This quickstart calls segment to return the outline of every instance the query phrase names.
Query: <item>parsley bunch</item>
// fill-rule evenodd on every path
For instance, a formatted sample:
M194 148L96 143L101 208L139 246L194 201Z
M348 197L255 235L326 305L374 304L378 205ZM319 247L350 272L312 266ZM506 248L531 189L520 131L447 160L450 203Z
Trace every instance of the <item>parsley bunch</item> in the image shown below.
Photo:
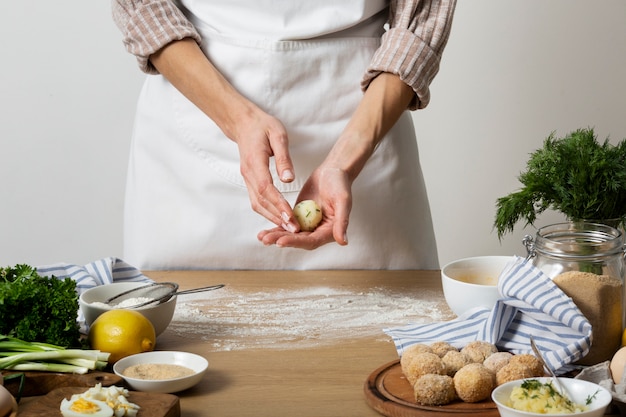
M63 279L40 276L34 267L26 265L17 265L14 267L0 268L0 334L7 335L30 342L40 342L52 344L64 347L77 347L81 346L79 326L76 319L79 306L75 282L69 278Z
M601 221L617 219L623 224L626 218L626 139L614 146L607 139L602 143L598 142L593 128L576 130L561 138L555 138L554 132L545 139L543 147L532 153L527 163L527 170L521 173L518 179L524 185L521 189L497 200L497 210L494 225L500 239L506 232L512 232L516 223L523 219L527 225L532 225L539 214L549 208L561 212L570 220L590 220Z

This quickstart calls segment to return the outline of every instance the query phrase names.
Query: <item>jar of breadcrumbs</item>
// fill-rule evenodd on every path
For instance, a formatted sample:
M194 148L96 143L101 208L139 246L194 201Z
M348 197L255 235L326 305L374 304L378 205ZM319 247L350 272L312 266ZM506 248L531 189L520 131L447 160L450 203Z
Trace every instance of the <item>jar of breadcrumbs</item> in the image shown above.
M555 224L543 227L538 230L534 239L530 236L524 237L524 244L534 265L547 274L560 289L572 299L592 325L592 345L588 354L577 363L583 365L592 365L611 359L613 355L621 346L622 334L626 323L625 292L625 238L620 230L604 224L580 221Z

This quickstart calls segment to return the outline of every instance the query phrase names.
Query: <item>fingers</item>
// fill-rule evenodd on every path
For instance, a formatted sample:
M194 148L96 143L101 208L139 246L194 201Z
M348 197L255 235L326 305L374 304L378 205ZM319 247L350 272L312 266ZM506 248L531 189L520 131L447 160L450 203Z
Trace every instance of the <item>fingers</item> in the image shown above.
M348 244L347 231L352 204L351 183L344 171L337 169L319 169L311 175L305 184L298 197L300 201L310 199L315 200L322 207L322 221L313 232L288 233L284 230L277 228L260 232L257 236L260 241L266 245L274 244L280 247L292 247L312 250L329 243L335 242L342 246Z
M309 178L302 189L299 197L313 199L329 209L318 228L310 233L300 232L300 227L289 204L274 184L269 165L271 157L274 157L276 170L281 181L290 182L294 180L294 169L289 150L287 133L280 121L263 113L254 126L244 125L244 129L237 136L241 165L240 169L248 191L252 209L275 224L277 228L258 233L258 239L267 245L274 244L281 247L294 247L306 249L313 249L334 241L341 245L347 245L347 234L348 218L351 207L351 180L344 170L332 166L317 169Z
M326 219L312 232L307 232L301 231L296 233L290 232L283 227L279 227L259 232L257 238L265 245L275 245L279 247L290 247L311 250L318 248L329 243L335 242L342 246L348 245L347 232L348 222L347 213L337 215L334 222Z
M267 172L267 177L260 181L255 182L246 180L251 206L253 210L283 229L292 233L297 233L299 230L299 226L293 215L291 207L284 197L274 186L268 171ZM256 174L265 176L265 173ZM250 176L258 179L258 176Z
M291 233L286 231L281 228L276 228L260 232L257 237L263 244L268 245L274 244L279 247L287 247L298 248L308 250L313 250L334 241L332 230L332 226L329 224L319 226L314 232L307 232Z
M286 182L294 181L294 171L288 148L288 140L286 131L280 122L273 118L267 117L260 126L261 128L244 135L237 141L240 153L240 170L246 184L252 209L273 223L293 233L299 231L299 226L293 214L291 207L284 197L274 185L272 176L269 169L270 156L274 156L281 181Z

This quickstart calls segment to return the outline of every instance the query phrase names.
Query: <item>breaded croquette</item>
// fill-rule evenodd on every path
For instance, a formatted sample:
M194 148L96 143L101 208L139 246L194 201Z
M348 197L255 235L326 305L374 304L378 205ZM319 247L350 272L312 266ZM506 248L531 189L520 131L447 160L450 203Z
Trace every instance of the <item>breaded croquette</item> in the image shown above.
M443 358L447 352L452 351L458 351L458 349L453 346L449 343L444 341L438 341L440 342L435 342L431 344L430 345L430 349L431 347L433 353L437 354L439 357Z
M484 360L483 365L495 374L503 367L508 364L510 360L513 356L510 352L496 352Z
M411 385L414 385L418 378L426 374L436 374L445 375L446 373L445 367L441 359L437 354L425 352L423 353L419 353L413 356L413 357L403 370L405 376Z
M425 405L444 405L449 403L456 399L456 392L454 386L453 380L450 376L434 374L426 374L417 379L414 385L414 392L415 400L418 404Z
M455 390L459 398L465 402L472 403L481 401L490 397L491 393L495 386L495 379L494 374L483 365L479 363L472 363L460 369L453 378Z
M459 351L449 351L443 356L442 361L446 369L446 374L452 377L456 374L455 373L463 367L471 363L473 363L469 357L465 354Z
M465 353L473 362L482 364L487 357L494 353L498 352L497 347L493 344L488 342L482 341L472 341L462 348L461 352Z
M417 343L419 344L414 344L409 346L404 349L400 361L401 367L403 371L408 364L416 354L425 352L429 353L433 353L431 347L425 344L421 344Z

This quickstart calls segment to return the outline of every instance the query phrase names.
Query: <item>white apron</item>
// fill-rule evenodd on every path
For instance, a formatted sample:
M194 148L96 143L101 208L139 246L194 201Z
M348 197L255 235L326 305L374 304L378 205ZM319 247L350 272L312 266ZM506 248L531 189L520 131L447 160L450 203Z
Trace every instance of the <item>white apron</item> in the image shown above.
M435 239L410 115L406 113L379 146L353 185L353 205L348 232L349 244L344 247L331 243L312 251L263 245L256 238L258 231L275 226L252 210L243 179L239 172L237 145L224 136L214 123L160 76L148 76L140 95L131 151L125 209L125 261L143 269L434 269L438 267ZM284 124L288 133L297 180L289 184L274 182L292 205L309 174L324 158L343 129L361 97L359 82L379 43L388 10L385 0L366 0L339 2L335 0L182 0L184 10L203 36L202 48L212 62L241 93Z

